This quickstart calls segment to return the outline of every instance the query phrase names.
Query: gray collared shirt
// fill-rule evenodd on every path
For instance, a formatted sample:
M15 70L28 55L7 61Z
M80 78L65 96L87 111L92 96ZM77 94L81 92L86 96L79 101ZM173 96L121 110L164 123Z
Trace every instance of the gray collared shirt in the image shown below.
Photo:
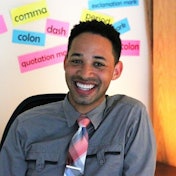
M84 176L109 176L153 176L155 171L156 153L155 139L152 126L144 105L139 101L123 95L116 95L114 96L107 96L105 101L98 107L87 114L91 121L95 130L89 141L89 146L86 161L85 172ZM80 114L71 105L66 97L64 101L52 103L34 108L25 112L18 117L12 125L4 144L0 153L0 176L63 176L65 166L69 143L71 139L78 127L76 121Z
M90 119L92 124L93 124L95 130L98 127L102 120L104 116L104 112L106 105L106 98L101 104L90 112L85 115ZM75 123L75 122L80 115L80 113L76 111L75 110L71 104L69 102L67 98L66 98L64 102L63 109L64 107L65 117L66 119L69 127L73 126ZM70 118L71 117L73 118Z

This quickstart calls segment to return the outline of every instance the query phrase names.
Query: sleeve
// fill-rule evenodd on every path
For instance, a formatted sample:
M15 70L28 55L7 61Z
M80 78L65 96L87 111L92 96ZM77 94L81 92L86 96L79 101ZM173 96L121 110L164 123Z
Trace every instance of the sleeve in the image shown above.
M155 138L152 125L151 123L145 107L139 108L139 107L134 110L133 111L131 119L133 119L130 124L128 130L126 137L125 151L124 162L123 176L154 176L156 163L156 145Z
M18 127L18 120L14 121L9 131L5 140L2 148L0 152L0 176L25 176L27 165L25 161L24 152L22 149L21 142L20 131Z

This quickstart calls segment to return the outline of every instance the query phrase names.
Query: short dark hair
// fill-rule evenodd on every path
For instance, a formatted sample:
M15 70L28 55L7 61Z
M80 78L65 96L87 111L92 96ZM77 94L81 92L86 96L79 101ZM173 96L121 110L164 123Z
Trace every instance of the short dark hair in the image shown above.
M69 52L73 39L79 35L80 34L86 32L95 33L93 34L98 34L106 38L111 42L113 49L113 54L115 58L115 62L116 64L119 60L121 52L121 48L122 48L121 44L120 35L118 31L116 31L114 27L110 24L106 24L101 21L93 20L92 21L80 22L80 23L75 25L72 29L68 40L68 45L67 52Z

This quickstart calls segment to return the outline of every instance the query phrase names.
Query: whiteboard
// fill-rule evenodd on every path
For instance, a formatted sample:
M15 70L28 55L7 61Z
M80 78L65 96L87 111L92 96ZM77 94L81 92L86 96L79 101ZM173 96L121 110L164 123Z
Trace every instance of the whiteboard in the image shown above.
M6 0L1 2L0 9L0 15L2 16L7 28L6 32L0 34L0 58L1 62L0 67L0 71L1 75L0 80L0 109L1 107L0 116L1 120L0 127L0 138L5 126L13 111L22 100L32 95L46 93L64 93L68 92L64 77L63 62L47 66L22 73L21 74L18 58L19 56L36 52L62 45L66 45L67 43L68 37L64 37L46 34L45 42L45 46L38 46L16 43L12 42L12 38L14 30L32 31L45 33L46 23L47 19L60 20L69 24L69 32L73 25L80 21L82 12L87 9L90 10L89 5L94 1L90 0L66 0L62 1L46 0L47 8L49 12L49 16L38 20L15 26L12 22L12 18L11 13L12 9L40 1L31 0L15 1ZM127 18L130 29L122 34L121 35L121 40L135 40L140 41L139 55L125 55L121 56L121 61L123 62L124 68L121 76L118 80L112 81L107 93L108 95L117 94L125 94L133 97L143 102L150 112L151 106L151 69L150 46L150 39L144 1L138 0L139 4L134 6L106 8L102 8L91 10L91 11L113 17L116 23L117 22ZM95 1L93 2L108 2L110 1ZM114 1L116 3L124 1L122 0ZM127 1L132 2L131 0Z

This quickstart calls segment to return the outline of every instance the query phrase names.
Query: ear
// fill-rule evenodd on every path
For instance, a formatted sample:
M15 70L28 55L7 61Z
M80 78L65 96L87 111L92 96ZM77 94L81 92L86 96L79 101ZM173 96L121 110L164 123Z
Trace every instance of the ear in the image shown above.
M65 69L66 64L67 54L64 59L64 65L63 63L64 67L64 71Z
M120 77L121 74L123 69L123 63L120 61L118 61L118 62L115 66L113 74L112 80L115 80Z

